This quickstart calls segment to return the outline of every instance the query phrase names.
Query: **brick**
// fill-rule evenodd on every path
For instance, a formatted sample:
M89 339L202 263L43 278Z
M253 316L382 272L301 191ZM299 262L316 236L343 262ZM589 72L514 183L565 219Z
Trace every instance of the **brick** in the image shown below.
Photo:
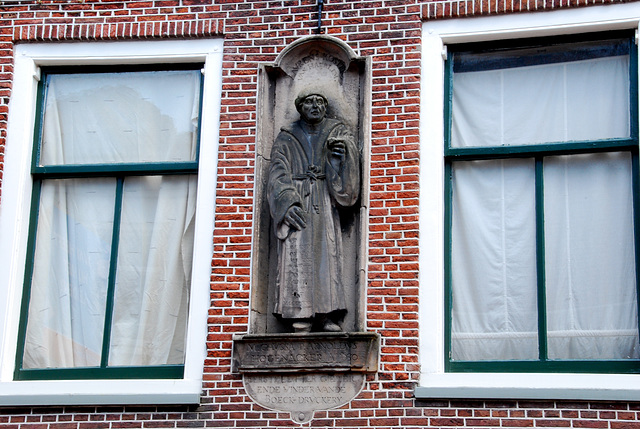
M629 421L619 422L613 421L611 422L610 423L610 428L613 429L640 429L640 422L627 422Z
M573 427L578 428L608 428L610 424L606 421L586 420L585 420L574 420L573 423Z
M571 425L571 420L551 419L536 419L535 422L536 427L551 427L555 428L570 427Z
M526 419L515 419L509 418L511 419L503 419L502 422L503 426L508 427L517 428L521 428L534 427L534 420Z
M458 418L431 418L430 421L430 425L436 426L449 427L459 427L464 426L464 419Z

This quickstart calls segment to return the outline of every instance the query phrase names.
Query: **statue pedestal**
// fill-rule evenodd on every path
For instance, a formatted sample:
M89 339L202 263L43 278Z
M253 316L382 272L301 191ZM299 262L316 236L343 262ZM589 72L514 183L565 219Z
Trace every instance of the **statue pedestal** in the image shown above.
M255 402L269 409L290 412L292 419L300 424L312 420L314 411L334 408L347 404L359 393L364 385L366 374L376 372L378 367L379 337L376 333L318 333L245 335L234 339L233 356L233 371L243 374L243 383L248 394Z

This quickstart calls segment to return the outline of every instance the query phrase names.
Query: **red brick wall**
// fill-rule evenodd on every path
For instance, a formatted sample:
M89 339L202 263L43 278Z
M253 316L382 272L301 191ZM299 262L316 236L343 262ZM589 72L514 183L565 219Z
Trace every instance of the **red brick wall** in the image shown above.
M635 429L640 428L639 416L640 408L639 404L613 403L502 401L438 401L414 403L410 400L393 399L387 392L365 392L346 409L315 412L316 419L303 427L362 428L387 428L400 427L405 429L432 428L485 428L489 427L512 428L592 428ZM197 407L179 406L51 407L0 409L0 424L2 428L43 429L192 428L249 428L300 427L288 419L288 415L266 410L248 403L239 395L237 401L219 398L204 398L214 401Z
M628 1L604 0L444 0L442 1L431 1L423 2L422 11L424 19L435 19L472 16L492 15L515 12L529 12L562 9L593 5L623 3Z
M163 38L191 38L223 35L225 40L218 180L207 351L201 406L85 407L49 407L0 409L0 424L5 427L33 429L233 427L265 427L296 426L285 413L269 412L246 398L239 376L230 372L232 335L248 332L256 122L256 95L259 63L272 62L283 48L300 37L312 35L317 24L316 0L262 1L220 0L145 1L39 0L0 3L0 170L2 174L8 104L11 93L12 67L12 47L15 42ZM327 34L343 39L359 55L372 58L372 77L370 195L368 243L367 329L378 332L382 338L381 370L368 378L364 391L351 404L340 409L316 413L311 427L551 427L640 428L639 404L490 401L452 401L416 402L411 395L418 376L418 249L420 36L422 19L567 7L567 1L500 2L458 1L421 2L417 0L329 0L322 20ZM570 1L571 5L583 5L587 2Z

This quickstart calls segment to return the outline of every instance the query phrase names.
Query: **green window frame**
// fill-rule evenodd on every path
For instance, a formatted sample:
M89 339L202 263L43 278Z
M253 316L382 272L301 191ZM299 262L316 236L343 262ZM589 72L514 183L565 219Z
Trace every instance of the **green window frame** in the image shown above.
M636 297L640 296L640 194L638 151L638 57L633 32L623 31L573 36L474 43L448 46L448 55L445 65L444 113L445 235L444 248L445 262L445 335L445 372L500 372L531 373L554 372L577 373L640 373L640 361L635 359L621 360L554 360L549 358L548 353L545 277L544 191L543 158L553 155L567 155L609 152L629 152L631 156L633 223ZM525 145L477 147L452 147L453 79L459 56L487 52L499 52L505 49L557 45L576 42L611 40L624 39L624 47L629 55L629 84L630 128L628 137L596 140L572 141ZM454 360L452 352L453 305L452 260L453 166L457 163L480 160L514 159L533 158L535 167L535 223L535 264L537 291L537 304L538 360ZM468 67L476 67L480 70L512 67L525 64L527 57L487 61L480 60ZM548 61L563 61L552 57L560 54L549 54ZM640 307L640 302L635 302L636 307Z
M203 63L170 64L99 66L55 66L44 68L38 87L36 105L36 118L31 166L31 174L33 181L24 282L21 305L14 376L15 380L44 380L121 379L179 379L184 377L184 363L140 366L108 366L114 302L117 265L124 187L127 178L150 176L198 176L200 132L204 80L201 74ZM36 241L41 193L44 181L60 179L89 179L110 178L115 180L115 192L113 226L109 267L101 354L99 366L43 368L23 368L31 289L35 263ZM194 71L199 75L199 85L196 89L197 105L197 122L195 130L195 155L191 160L150 162L123 162L47 165L41 163L45 109L49 77L57 75L124 73L151 72L169 72L173 71Z

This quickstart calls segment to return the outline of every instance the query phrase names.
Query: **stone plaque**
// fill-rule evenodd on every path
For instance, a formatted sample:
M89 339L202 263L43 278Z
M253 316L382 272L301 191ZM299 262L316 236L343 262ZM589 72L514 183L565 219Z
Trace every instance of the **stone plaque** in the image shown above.
M377 333L309 333L307 334L287 334L247 335L234 339L234 347L233 362L234 370L242 373L251 372L309 372L318 371L341 372L349 371L358 372L377 372L379 342Z
M290 412L291 419L299 423L304 423L312 420L315 410L324 410L339 407L348 403L358 394L364 385L365 375L361 373L310 373L306 374L244 374L244 384L248 394L254 401L268 409Z
M250 397L259 404L270 409L290 412L291 417L295 422L303 423L311 420L315 411L339 407L346 404L356 397L364 385L366 374L377 372L379 351L379 335L375 333L357 332L355 333L322 333L245 335L234 338L233 359L233 371L243 373L243 383Z

